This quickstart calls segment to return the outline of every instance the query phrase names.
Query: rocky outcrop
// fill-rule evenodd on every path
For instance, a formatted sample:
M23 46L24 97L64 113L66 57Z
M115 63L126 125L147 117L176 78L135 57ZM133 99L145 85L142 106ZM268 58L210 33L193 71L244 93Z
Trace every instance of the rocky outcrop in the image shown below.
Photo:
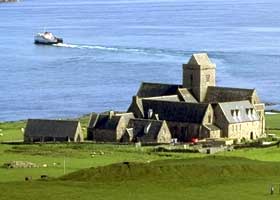
M27 161L12 161L8 163L4 163L3 167L6 168L34 168L39 167L35 164Z

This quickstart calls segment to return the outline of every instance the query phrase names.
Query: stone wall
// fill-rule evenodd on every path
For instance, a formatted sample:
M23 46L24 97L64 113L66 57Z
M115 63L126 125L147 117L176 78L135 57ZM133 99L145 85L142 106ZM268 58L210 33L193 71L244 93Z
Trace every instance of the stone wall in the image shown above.
M211 130L207 128L204 126L202 126L201 132L199 137L200 139L211 138L221 138L222 133L221 130Z
M259 138L262 134L262 130L260 129L260 125L261 121L246 122L230 124L227 121L219 106L217 106L215 110L215 122L222 131L222 137L233 138L242 139L240 138L252 139L250 138L254 139ZM252 138L251 136L252 133Z
M118 141L116 139L116 130L112 129L97 129L95 128L91 130L93 138L92 137L93 141L100 142L114 142Z
M26 137L24 138L24 142L28 143L37 142L69 142L74 141L74 138L64 137L42 137L36 136L38 137Z
M75 141L73 142L83 142L84 140L84 138L80 122L79 121L75 135L73 140Z
M214 111L211 105L209 103L209 105L206 112L205 111L205 115L203 119L202 124L212 124L214 121Z
M203 102L205 98L207 91L208 86L215 86L216 84L216 72L215 65L203 66L188 64L183 64L183 87L184 87L191 90L195 97L199 102Z
M222 132L221 137L228 137L228 125L229 125L220 107L218 106L216 106L215 111L214 119L214 123L220 128Z
M176 138L180 141L189 141L193 138L198 138L200 134L201 130L201 125L199 124L187 123L177 122L173 122L167 121L168 126L172 136L172 138Z
M256 139L260 137L261 136L261 132L259 128L259 121L255 121L251 122L247 122L231 124L229 125L228 134L228 138L237 138L242 139L240 138L251 139Z
M130 119L133 119L134 117L132 113L130 114L123 115L119 121L119 123L116 130L116 140L119 142L122 138L125 132Z
M221 138L221 130L212 130L211 132L210 130L209 137L210 138Z
M164 121L157 137L157 141L155 142L160 143L170 143L172 138L172 136L170 131L166 122Z
M131 103L127 111L127 112L131 112L135 114L133 115L137 118L143 118L144 116L144 115L140 109L141 107L141 99L137 96L133 96L132 102Z
M260 122L259 126L260 124L259 129L261 130L261 134L265 134L265 105L261 103L257 104L254 104L254 106L257 112L260 117Z

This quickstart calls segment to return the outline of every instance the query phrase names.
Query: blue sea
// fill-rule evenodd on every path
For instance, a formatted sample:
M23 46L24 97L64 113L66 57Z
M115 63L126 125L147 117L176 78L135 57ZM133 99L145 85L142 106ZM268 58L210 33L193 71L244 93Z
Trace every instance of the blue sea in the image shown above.
M182 64L187 62L192 53L199 52L208 52L210 57L217 66L217 84L221 86L256 88L261 99L266 102L280 103L280 13L280 0L121 0L68 0L64 1L52 0L45 1L31 0L23 0L17 3L0 3L0 121L7 121L31 118L53 118L76 117L87 113L105 111L110 109L123 111L127 109L131 101L132 96L136 93L142 81L169 83L182 83ZM35 33L44 31L44 29L52 32L58 36L63 37L65 44L57 46L33 45L33 37Z

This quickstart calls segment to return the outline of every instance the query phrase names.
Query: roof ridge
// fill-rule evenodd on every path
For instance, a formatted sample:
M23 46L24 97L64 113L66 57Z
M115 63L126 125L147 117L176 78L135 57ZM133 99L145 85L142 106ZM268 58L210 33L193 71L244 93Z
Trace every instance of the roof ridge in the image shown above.
M131 119L129 120L138 121L147 121L156 122L163 123L164 120L148 119L136 118Z
M204 53L196 53L192 54L191 58L189 59L188 64L193 65L200 65L198 66L207 65L214 65L214 64L211 60L206 52L202 52Z
M79 120L69 119L40 119L34 118L31 118L27 119L27 121L30 120L36 121L34 120L39 121L49 121L64 122L79 122Z
M251 89L247 88L238 88L230 87L216 86L208 86L208 88L214 88L221 89L225 89L240 90L251 90L255 91L256 89L255 88Z
M249 102L250 104L252 103L248 100L242 100L238 101L234 101L222 102L218 102L218 104L225 104L232 103L245 102Z
M188 104L199 105L203 105L207 107L210 103L198 102L200 103L192 102L187 102L181 101L179 102L175 101L177 102L173 101L163 101L155 99L151 99L141 98L142 102L143 100L146 101L155 101L159 102L157 101L163 102L175 104Z
M178 86L182 86L182 84L177 84L169 83L165 83L151 82L146 82L144 81L140 84L148 84L161 85L167 85Z

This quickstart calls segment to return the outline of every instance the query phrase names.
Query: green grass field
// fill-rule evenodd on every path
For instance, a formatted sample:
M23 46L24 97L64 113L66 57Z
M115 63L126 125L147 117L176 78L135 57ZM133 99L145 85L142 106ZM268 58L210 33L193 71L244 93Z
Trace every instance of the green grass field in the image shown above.
M280 114L269 114L271 115L266 115L266 128L273 129L280 129Z
M280 180L280 163L255 161L242 158L221 157L216 156L196 159L186 159L158 161L147 163L114 164L109 166L87 169L69 174L60 178L46 181L12 182L0 183L1 199L86 199L162 199L222 199L278 199L280 195L278 191ZM272 183L275 187L275 195L270 195L269 190Z
M184 199L279 199L280 169L280 148L275 147L265 148L251 148L219 153L214 156L195 153L159 153L152 151L153 147L146 147L136 148L132 145L116 145L84 143L86 144L52 144L16 145L0 144L0 166L9 161L19 160L33 162L41 167L36 168L20 169L8 169L0 167L0 199L42 199L120 199L173 199L177 198ZM24 121L16 122L0 123L1 134L0 142L15 141L21 141L23 137L21 129L26 126ZM268 130L279 135L280 127L280 114L266 116ZM87 126L88 116L81 118L83 128ZM275 187L275 195L269 195L269 189L273 183ZM39 180L41 175L47 175L51 178L47 181ZM32 176L33 181L24 181L25 176ZM64 176L64 160L66 173ZM130 162L124 165L123 162Z

